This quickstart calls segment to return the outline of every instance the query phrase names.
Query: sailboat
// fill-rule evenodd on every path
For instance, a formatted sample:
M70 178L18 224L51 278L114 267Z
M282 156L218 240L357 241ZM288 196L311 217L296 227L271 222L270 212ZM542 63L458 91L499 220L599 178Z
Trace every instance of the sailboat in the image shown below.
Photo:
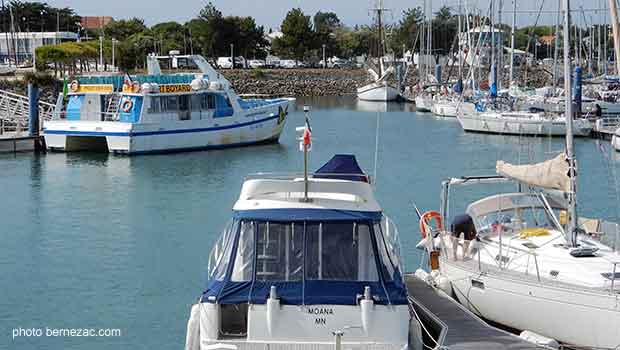
M620 265L618 225L600 220L579 218L577 214L576 191L577 175L573 139L573 119L568 117L566 121L566 150L554 158L541 163L529 165L513 165L498 160L496 167L497 175L452 178L442 182L442 201L440 210L421 214L420 227L424 239L417 245L423 248L432 256L441 255L440 262L432 274L435 284L454 297L471 311L487 319L516 330L532 332L544 338L554 339L570 347L582 348L617 349L620 342ZM514 183L519 190L489 196L470 203L462 215L451 215L450 203L454 203L453 190L460 185L480 184L487 187L495 183ZM569 19L566 15L564 27L564 82L566 91L571 91L569 49ZM565 107L567 115L572 116L573 107L569 99ZM451 227L446 230L444 223L452 217ZM568 1L564 1L564 13L569 14ZM615 241L613 248L604 242Z
M372 79L372 83L364 86L357 89L357 95L360 100L371 101L392 101L398 99L400 95L400 91L388 82L388 78L393 75L395 71L393 67L390 67L386 69L384 59L385 52L384 45L383 14L386 10L383 6L383 0L380 0L377 7L371 10L376 13L378 33L378 64L374 67L369 67L368 70L369 75Z

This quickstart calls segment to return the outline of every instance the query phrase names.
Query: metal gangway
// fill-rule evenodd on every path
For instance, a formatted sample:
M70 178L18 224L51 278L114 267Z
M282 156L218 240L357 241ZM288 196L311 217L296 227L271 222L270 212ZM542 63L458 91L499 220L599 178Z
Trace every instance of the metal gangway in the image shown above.
M4 138L9 137L21 137L27 135L29 123L29 97L4 90L0 90L0 137ZM42 129L43 121L51 120L56 106L51 103L43 101L38 101L39 111L39 128Z

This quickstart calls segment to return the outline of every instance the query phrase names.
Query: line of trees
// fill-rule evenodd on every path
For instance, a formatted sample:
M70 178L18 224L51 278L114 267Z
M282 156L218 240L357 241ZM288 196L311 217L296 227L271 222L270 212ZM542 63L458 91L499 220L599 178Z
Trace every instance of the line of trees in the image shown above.
M271 42L266 39L267 32L263 26L259 26L253 17L226 16L210 2L201 9L196 17L183 24L175 22L164 22L148 27L140 17L112 21L101 30L90 31L81 37L104 38L104 56L107 64L111 62L112 39L116 41L116 64L122 69L127 70L144 67L146 55L153 52L165 54L172 50L178 50L183 53L194 53L209 57L230 56L233 47L235 56L243 56L247 58L264 58L269 54L304 61L319 61L324 47L327 56L349 57L367 55L376 51L377 31L374 25L348 27L343 24L336 13L319 11L313 16L307 15L299 8L293 8L287 13L280 26L282 35L274 38ZM421 44L420 34L423 23L423 11L418 7L405 10L398 22L386 26L386 48L397 56L401 56L405 50L418 50ZM56 9L42 3L29 3L10 1L13 16L25 16L24 26L34 28L38 18L40 27L47 29L55 28L58 13L62 28L70 28L80 19L71 9ZM442 6L434 15L432 20L433 40L432 45L434 54L448 54L453 47L458 29L458 15L453 13L450 7ZM78 45L63 45L55 49L45 47L36 51L40 68L53 63L62 65L96 59L91 48L98 50L98 42ZM519 28L516 33L516 47L520 49L530 48L530 52L534 52L535 41L542 36L553 32L549 26ZM470 15L469 22L474 25L484 25L490 23L488 18ZM506 45L509 44L510 26L501 25ZM538 46L538 54L550 51ZM0 16L10 16L5 7ZM597 30L594 29L594 42L597 42ZM88 69L90 65L84 65L80 69ZM466 21L462 16L463 30Z

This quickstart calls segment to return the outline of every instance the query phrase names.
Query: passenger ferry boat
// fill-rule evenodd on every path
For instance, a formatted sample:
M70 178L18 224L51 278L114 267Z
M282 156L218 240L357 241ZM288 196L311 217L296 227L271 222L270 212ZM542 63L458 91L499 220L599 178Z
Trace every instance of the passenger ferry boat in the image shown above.
M233 217L212 250L209 259L209 280L197 304L192 307L187 331L186 350L215 349L330 349L342 347L349 349L422 349L420 323L409 315L407 290L403 278L398 231L376 201L368 177L362 172L353 156L337 155L314 174L307 175L307 182L303 175L279 176L262 175L246 178L239 197L233 208Z
M54 120L44 123L44 134L47 147L51 150L69 151L102 149L115 153L132 154L231 147L270 142L277 142L284 126L289 109L294 99L287 98L275 99L241 99L232 88L228 80L212 68L204 58L198 55L165 57L176 62L183 60L191 62L200 69L201 74L172 74L162 75L157 56L148 55L149 76L82 77L72 82L67 105L59 97Z

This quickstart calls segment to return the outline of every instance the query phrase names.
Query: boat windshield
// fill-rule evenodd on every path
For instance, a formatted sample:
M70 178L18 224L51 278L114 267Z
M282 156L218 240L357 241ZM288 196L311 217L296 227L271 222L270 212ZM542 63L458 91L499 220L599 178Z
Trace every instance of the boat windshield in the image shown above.
M402 279L399 238L396 226L385 216L380 223L372 224L368 222L344 221L309 222L280 222L245 220L237 221L229 225L212 251L209 261L210 279L220 280L224 279L228 265L227 260L234 260L230 278L232 282L257 281L281 281L290 282L307 280L340 281L379 281L379 273L383 274L385 280ZM236 252L231 256L234 239L234 233L238 232L238 240Z
M556 224L540 197L534 194L510 194L486 198L471 205L467 212L473 217L478 236L490 236L499 234L499 233L511 235L523 235L528 232L532 234L532 229L561 230ZM558 217L559 211L554 210L554 216Z
M238 222L233 222L231 219L228 223L211 251L208 262L208 274L210 280L215 280L222 281L225 277L229 262L229 258L233 247L233 239L238 227Z

